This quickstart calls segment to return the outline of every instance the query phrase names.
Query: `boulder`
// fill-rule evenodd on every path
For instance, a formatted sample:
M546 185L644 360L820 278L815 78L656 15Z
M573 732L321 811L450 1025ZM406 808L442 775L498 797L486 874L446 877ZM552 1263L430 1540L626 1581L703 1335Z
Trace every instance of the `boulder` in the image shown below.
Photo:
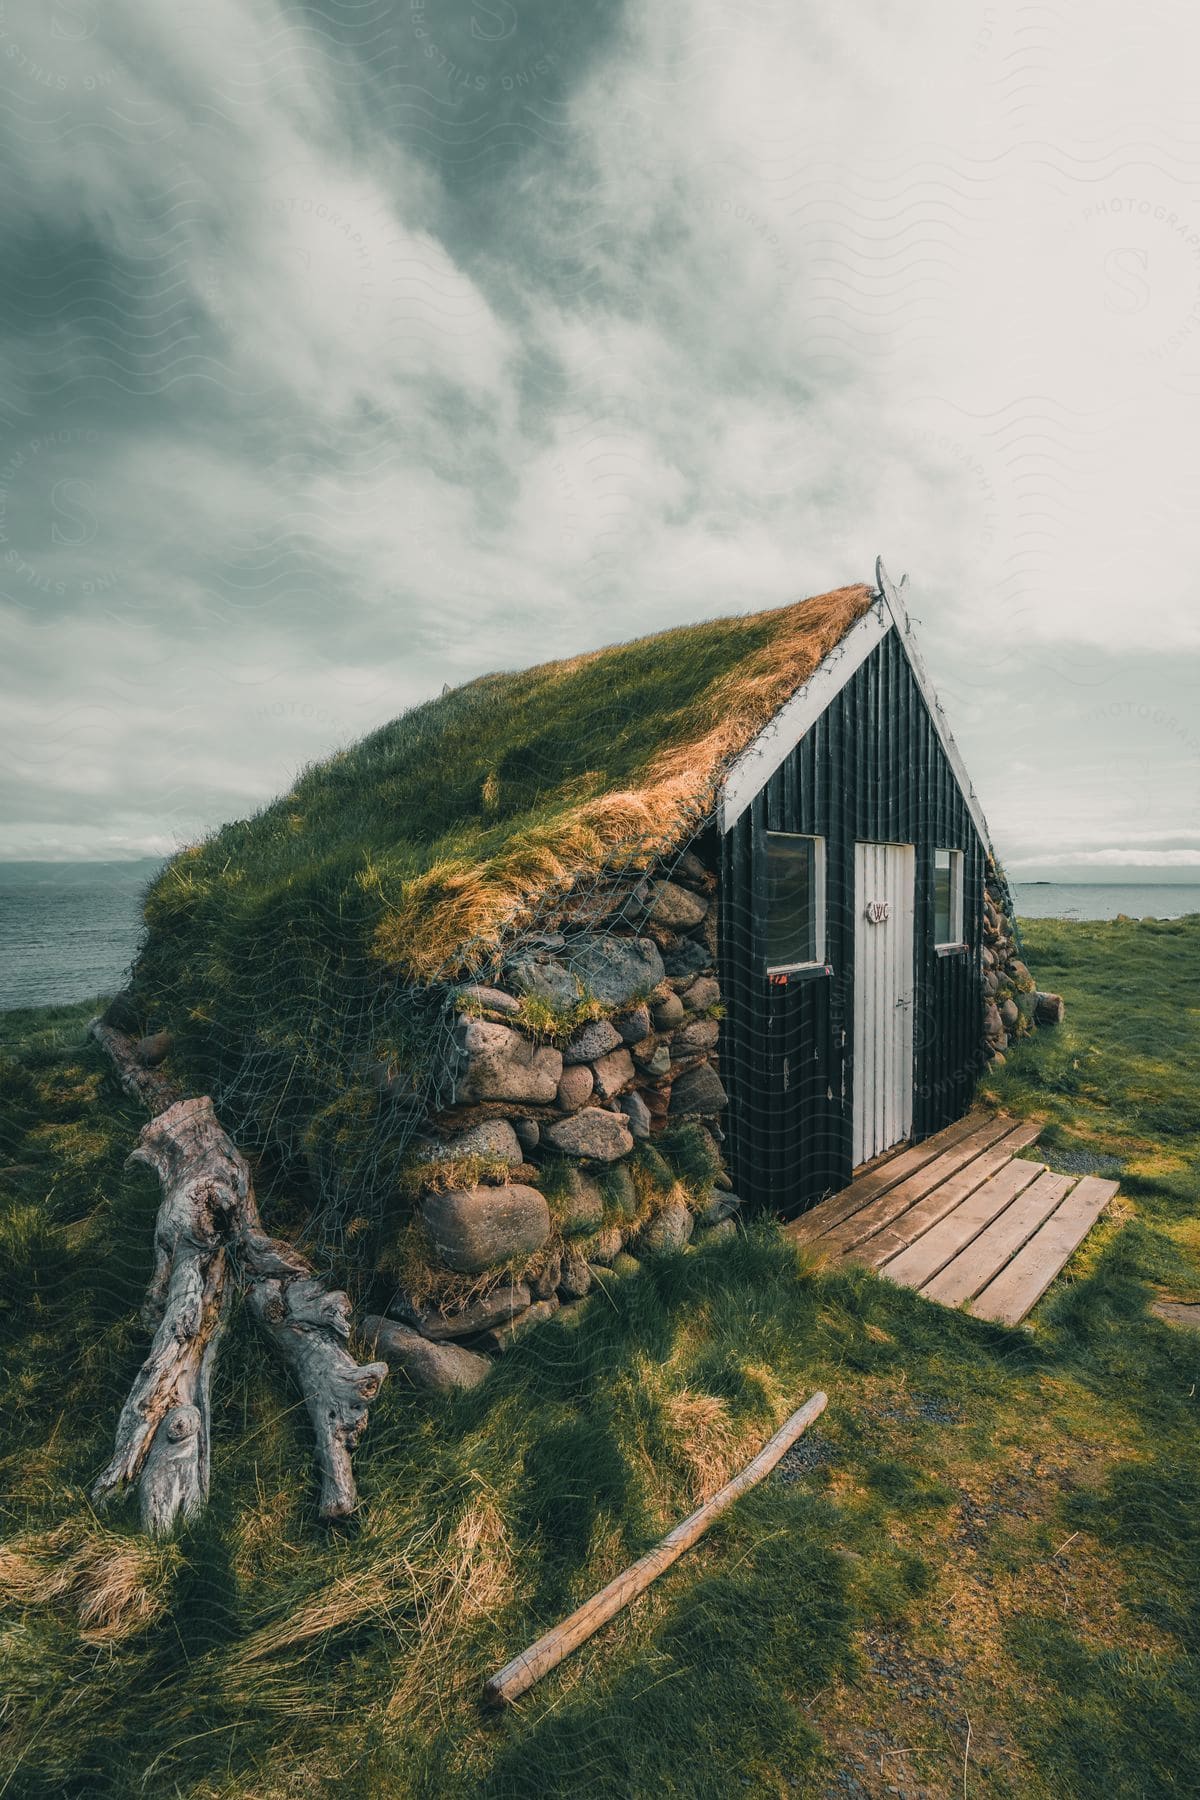
M709 909L701 929L700 935L709 953L711 964L715 966L717 960L719 947L718 930L718 909L714 903Z
M604 1267L610 1264L621 1251L624 1240L621 1230L615 1226L602 1226L593 1236L580 1242L578 1249L589 1265Z
M623 1042L631 1046L645 1039L651 1030L650 1008L644 1003L615 1018L613 1022Z
M1006 1031L1010 1031L1015 1027L1020 1016L1019 1008L1013 998L1007 998L999 1007L999 1015Z
M695 1013L704 1012L720 1001L720 986L716 978L709 976L700 976L683 991L681 998L682 1005L689 1011Z
M605 1197L611 1210L626 1220L631 1220L638 1210L639 1202L637 1191L631 1171L626 1164L618 1163L607 1172L604 1183Z
M691 890L668 880L646 882L638 893L648 916L657 924L672 930L688 931L702 923L708 911L708 902Z
M574 1006L579 998L579 987L575 978L558 958L545 949L525 947L505 960L504 975L518 993L539 999L556 1008L565 1009Z
M998 1009L994 1001L989 1000L985 1004L983 1011L983 1037L988 1044L997 1044L1003 1042L1005 1038L1003 1023Z
M633 1082L635 1073L632 1057L626 1048L610 1051L592 1065L595 1091L598 1097L605 1101L613 1099Z
M643 1254L659 1254L681 1250L690 1240L694 1226L693 1214L683 1201L672 1201L646 1223L638 1235L637 1248Z
M594 1079L591 1067L587 1063L567 1065L564 1069L557 1089L557 1104L564 1112L573 1112L587 1104L593 1093Z
M402 1292L388 1303L387 1314L421 1333L427 1339L438 1342L471 1336L494 1325L507 1321L530 1304L531 1294L525 1282L506 1283L446 1315L428 1304L417 1306Z
M500 1118L481 1122L464 1131L445 1138L431 1141L419 1149L419 1161L453 1159L474 1156L487 1156L515 1166L523 1161L522 1147L514 1127L507 1119Z
M649 1048L640 1045L634 1053L634 1059L647 1074L656 1077L667 1074L671 1066L671 1056L668 1044L648 1040Z
M523 1035L502 1024L479 1019L462 1019L458 1039L467 1064L457 1083L456 1096L458 1103L491 1099L548 1102L555 1098L563 1064L561 1053L549 1047L537 1047Z
M536 1302L504 1326L497 1327L483 1335L480 1341L483 1346L496 1354L503 1354L516 1341L534 1327L552 1317L558 1309L559 1304L556 1295Z
M589 1063L621 1045L620 1035L608 1020L596 1020L588 1023L575 1032L565 1045L562 1054L565 1065Z
M673 1059L681 1060L705 1054L716 1047L720 1034L720 1024L716 1019L696 1018L676 1030L672 1036L670 1046Z
M360 1335L371 1351L386 1358L394 1378L406 1377L411 1385L425 1392L445 1393L475 1388L485 1379L492 1366L488 1358L454 1343L435 1343L405 1325L386 1318L372 1315L364 1318Z
M604 1006L619 1008L647 993L664 979L664 965L657 946L650 939L607 935L591 935L575 939L564 954L564 962L586 991Z
M135 1045L132 1053L135 1061L144 1068L153 1068L159 1066L170 1053L174 1043L173 1034L168 1030L163 1029L143 1037Z
M696 1215L697 1226L711 1226L737 1213L742 1204L738 1195L731 1190L723 1191L718 1189L711 1194L703 1208Z
M546 1127L543 1134L545 1142L560 1150L576 1156L602 1161L612 1161L629 1153L633 1147L633 1139L624 1116L592 1107L588 1107L567 1119L556 1121Z
M645 1101L637 1091L630 1091L621 1097L619 1104L628 1121L630 1132L635 1139L644 1139L650 1135L651 1116Z
M623 1251L614 1258L610 1271L612 1275L624 1278L639 1273L640 1264L637 1258L628 1253Z
M589 1291L592 1284L592 1275L586 1261L573 1250L569 1250L564 1254L559 1280L558 1293L561 1300L570 1301L583 1298Z
M670 1084L664 1084L641 1090L650 1115L653 1129L665 1123L668 1117L671 1094Z
M697 854L689 850L684 852L676 858L672 872L672 879L682 880L703 887L708 885L713 878L706 865Z
M731 1190L732 1183L724 1168L723 1159L719 1143L711 1130L706 1125L696 1124L693 1128L702 1144L711 1157L717 1171L714 1177L715 1185Z
M654 1027L659 1030L669 1030L681 1022L685 1016L685 1005L679 995L672 990L666 997L654 1004L652 1016Z
M549 1258L541 1272L529 1278L529 1288L534 1301L546 1300L554 1296L559 1284L562 1260L561 1255L555 1255Z
M698 1224L692 1240L698 1247L711 1243L733 1238L738 1234L735 1220L731 1217L719 1221L711 1226L702 1227Z
M503 1186L480 1186L427 1195L421 1204L421 1215L438 1255L449 1268L462 1273L479 1273L515 1257L530 1255L542 1246L550 1234L551 1224L547 1201L539 1191L518 1182Z
M594 1231L601 1223L603 1212L603 1196L599 1185L595 1179L586 1175L579 1169L573 1166L566 1171L567 1190L556 1202L554 1211L560 1230L567 1236Z
M728 1097L718 1076L709 1063L702 1063L688 1070L677 1079L673 1086L669 1110L672 1117L690 1114L707 1115L715 1114L726 1106Z
M513 1120L513 1126L514 1132L523 1150L528 1152L536 1148L540 1139L540 1129L536 1120L519 1117Z
M460 1001L492 1011L511 1015L520 1012L520 1000L513 995L495 987L479 984L469 984L459 990L458 997Z
M692 938L687 938L669 952L663 960L666 973L672 980L682 986L689 986L692 978L711 966L712 958L706 945Z

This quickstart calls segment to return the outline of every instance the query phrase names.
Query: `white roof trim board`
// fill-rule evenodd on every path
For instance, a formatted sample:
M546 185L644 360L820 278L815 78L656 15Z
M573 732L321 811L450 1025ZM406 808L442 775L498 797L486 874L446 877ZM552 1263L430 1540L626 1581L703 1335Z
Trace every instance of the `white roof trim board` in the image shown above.
M876 602L855 624L803 684L732 763L722 785L719 814L721 830L726 833L781 764L892 627L882 602Z
M987 850L992 848L990 835L981 806L919 650L902 597L907 577L897 586L890 581L880 557L876 564L877 596L869 609L732 764L724 777L719 803L719 828L727 833L755 796L889 631L895 629L979 835Z
M908 576L903 576L898 586L892 583L879 556L876 563L877 587L899 635L915 679L925 701L947 759L956 777L976 829L985 848L994 853L990 831L974 786L953 736L937 693L916 641L903 599Z

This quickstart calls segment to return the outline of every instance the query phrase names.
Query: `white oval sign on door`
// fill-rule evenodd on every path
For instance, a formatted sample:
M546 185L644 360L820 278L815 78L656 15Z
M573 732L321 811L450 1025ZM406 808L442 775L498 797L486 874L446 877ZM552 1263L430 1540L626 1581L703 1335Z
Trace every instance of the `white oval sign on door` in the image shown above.
M865 911L866 916L869 921L876 924L886 922L890 914L890 903L885 900L873 900L868 902Z

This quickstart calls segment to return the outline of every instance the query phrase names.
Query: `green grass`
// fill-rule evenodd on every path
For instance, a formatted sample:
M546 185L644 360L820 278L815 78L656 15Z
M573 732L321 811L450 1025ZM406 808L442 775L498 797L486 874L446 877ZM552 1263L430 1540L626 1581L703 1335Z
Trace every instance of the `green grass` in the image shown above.
M723 758L747 741L868 603L861 589L769 613L711 621L518 673L489 675L415 709L301 775L290 792L250 819L236 821L171 859L144 899L148 935L133 976L133 1004L142 1028L173 1030L173 1069L190 1090L212 1092L228 1128L247 1152L268 1152L294 1188L304 1187L331 1246L379 1221L394 1192L413 1124L448 1100L448 981L492 971L497 943L558 920L564 891L576 880L586 896L602 873L644 868L650 855L679 848L712 807L712 780ZM527 1021L542 1034L561 1032L598 1009L585 993L568 1015L527 1001ZM381 1067L408 1083L408 1102L378 1086Z
M873 1797L896 1785L948 1797L969 1795L1154 1799L1200 1791L1195 1593L1200 1590L1196 1425L1200 1339L1148 1310L1157 1292L1200 1299L1200 1130L1187 1070L1196 1068L1200 919L1160 925L1024 925L1038 983L1067 995L1068 1023L1022 1047L987 1085L1009 1109L1045 1116L1053 1148L1120 1157L1123 1196L1019 1332L939 1309L862 1272L836 1276L803 1266L770 1224L734 1242L650 1264L518 1346L476 1394L437 1404L388 1383L356 1461L364 1507L349 1529L318 1523L304 1414L237 1318L222 1351L215 1394L214 1499L205 1521L168 1546L146 1547L122 1513L97 1522L85 1500L144 1341L134 1315L149 1263L153 1182L122 1163L142 1121L81 1037L86 1009L0 1017L0 1487L8 1560L0 1566L0 1786L7 1798L174 1796L696 1796L816 1794L843 1772ZM496 1722L477 1703L482 1679L626 1564L759 1447L776 1422L818 1385L831 1395L794 1480L768 1480L621 1617Z

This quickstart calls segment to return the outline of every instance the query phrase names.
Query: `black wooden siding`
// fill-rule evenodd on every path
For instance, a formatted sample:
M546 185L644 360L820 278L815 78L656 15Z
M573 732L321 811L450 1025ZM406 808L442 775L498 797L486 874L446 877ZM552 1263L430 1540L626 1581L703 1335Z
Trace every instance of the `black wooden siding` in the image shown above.
M726 1128L734 1183L744 1199L790 1214L847 1185L851 1175L853 1069L854 848L856 841L911 843L915 848L914 1139L927 1136L966 1112L982 1065L980 963L985 851L894 628L884 638L767 783L722 841L721 973L727 1013L721 1036L721 1074L730 1097ZM809 832L826 839L826 973L792 975L786 985L769 985L765 970L765 831ZM963 924L968 951L938 956L933 949L933 851L941 846L964 851Z

